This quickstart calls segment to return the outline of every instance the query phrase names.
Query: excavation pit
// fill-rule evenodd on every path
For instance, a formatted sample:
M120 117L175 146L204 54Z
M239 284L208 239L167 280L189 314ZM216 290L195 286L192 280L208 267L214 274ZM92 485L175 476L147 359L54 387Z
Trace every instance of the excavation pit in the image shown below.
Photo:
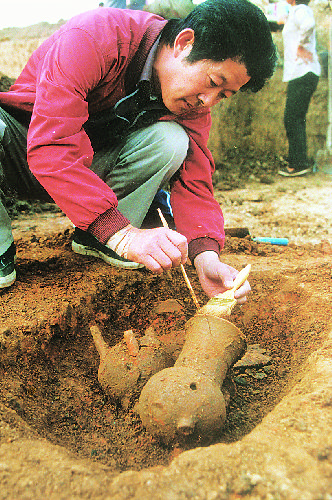
M186 498L182 492L186 475L204 474L216 481L216 468L226 475L227 491L242 491L244 497L259 489L267 491L276 480L275 492L281 486L280 476L289 472L283 461L291 463L291 483L286 481L285 499L297 481L314 470L307 456L319 469L321 497L307 496L302 498L325 498L331 481L331 378L331 263L323 247L274 249L244 239L230 238L226 246L225 261L239 269L250 261L252 293L247 304L234 310L231 320L244 334L248 343L270 358L269 362L248 367L236 367L232 369L233 388L223 431L215 442L200 448L163 445L145 431L134 409L135 397L126 410L104 394L97 380L99 358L89 330L90 321L95 321L100 327L108 344L113 346L122 339L123 332L131 327L139 336L152 323L162 330L179 330L196 311L180 271L174 270L171 276L154 276L145 271L120 271L95 260L73 254L70 250L70 230L50 239L18 243L18 281L12 291L2 295L3 317L1 336L1 409L5 447L19 446L25 470L33 484L40 473L35 471L50 467L48 483L67 485L69 471L65 468L55 477L53 454L64 454L70 470L83 463L82 474L96 474L103 477L103 482L88 487L80 484L80 498L109 494L111 498L157 498L149 488L142 493L142 480L151 474L153 486L167 483L175 494L166 498ZM155 306L168 299L177 299L183 307L180 312L155 313ZM202 304L207 300L201 292L196 277L189 265L186 270ZM0 473L8 485L15 476L0 468ZM239 474L232 466L239 461L246 470ZM219 482L217 498L234 498L220 496L224 487ZM261 478L256 485L249 474L256 474ZM125 493L129 476L131 494ZM174 469L184 467L179 478ZM172 469L176 477L175 484L170 478ZM271 464L275 461L281 466L279 471ZM26 454L39 455L26 461ZM11 449L9 464L16 454ZM10 313L15 305L16 317ZM296 442L296 459L292 449ZM213 466L209 461L214 453Z

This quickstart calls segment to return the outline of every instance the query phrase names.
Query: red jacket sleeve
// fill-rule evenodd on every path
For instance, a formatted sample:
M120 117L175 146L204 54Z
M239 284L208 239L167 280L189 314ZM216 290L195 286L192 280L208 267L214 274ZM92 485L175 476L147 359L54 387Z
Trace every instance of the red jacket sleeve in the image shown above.
M188 155L181 169L180 174L174 182L171 192L171 202L176 226L178 231L186 236L189 242L189 248L191 261L202 250L214 250L219 253L224 244L224 221L222 211L219 204L214 198L212 180L212 174L214 170L214 162L210 151L207 146L208 137L211 126L211 116L209 111L201 114L199 118L180 122L185 128L190 138Z
M88 118L88 93L94 89L103 77L108 67L96 42L88 33L81 29L70 29L62 33L39 62L37 67L36 96L28 136L28 162L31 170L59 207L63 210L76 226L85 229L101 214L108 210L114 210L114 217L123 218L117 211L117 199L112 190L89 169L92 162L93 152L89 139L82 127Z

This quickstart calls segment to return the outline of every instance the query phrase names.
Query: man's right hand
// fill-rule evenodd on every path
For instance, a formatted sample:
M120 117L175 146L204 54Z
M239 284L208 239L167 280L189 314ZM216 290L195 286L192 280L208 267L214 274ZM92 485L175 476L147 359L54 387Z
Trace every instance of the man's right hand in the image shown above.
M127 232L128 244L126 245L124 257L129 260L143 264L148 269L154 273L161 274L164 270L168 270L172 268L186 263L188 256L188 248L187 239L179 233L173 230L166 228L140 229L130 226Z

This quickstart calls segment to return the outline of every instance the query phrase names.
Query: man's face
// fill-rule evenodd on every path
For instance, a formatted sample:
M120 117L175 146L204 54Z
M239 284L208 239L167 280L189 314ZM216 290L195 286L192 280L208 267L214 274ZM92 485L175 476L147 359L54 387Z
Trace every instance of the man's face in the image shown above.
M215 62L211 60L202 60L195 63L189 63L185 60L191 49L194 36L192 30L184 30L177 38L173 48L163 47L155 62L154 70L156 85L162 96L163 102L170 112L176 115L194 115L202 109L211 107L216 104L222 99L230 97L250 80L245 65L239 62L229 59L219 62Z

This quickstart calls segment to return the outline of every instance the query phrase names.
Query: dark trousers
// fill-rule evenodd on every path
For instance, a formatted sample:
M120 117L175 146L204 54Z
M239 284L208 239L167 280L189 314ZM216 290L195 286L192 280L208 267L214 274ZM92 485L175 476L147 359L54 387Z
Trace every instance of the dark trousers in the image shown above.
M309 165L307 154L306 125L306 117L311 97L316 89L319 78L315 73L310 72L301 77L288 82L286 103L284 117L284 123L289 146L289 154L288 156L289 166L297 170Z

